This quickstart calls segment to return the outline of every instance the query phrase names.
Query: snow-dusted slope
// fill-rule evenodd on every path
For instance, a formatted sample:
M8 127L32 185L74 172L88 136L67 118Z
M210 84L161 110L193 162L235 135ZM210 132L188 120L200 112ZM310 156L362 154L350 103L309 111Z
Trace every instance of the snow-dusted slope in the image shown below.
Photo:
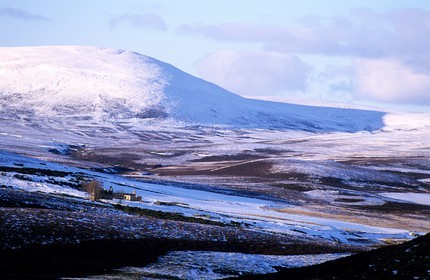
M163 103L165 97L163 90L168 81L165 73L150 58L123 51L90 47L36 47L34 48L1 48L0 53L0 87L2 106L2 114L17 112L33 113L37 116L86 115L100 117L143 116L151 110L160 110L159 115L169 108ZM16 110L4 110L12 108Z
M141 119L172 120L191 123L231 125L236 127L279 128L319 131L345 131L376 130L383 127L383 112L304 106L249 99L244 98L229 92L217 86L187 74L170 65L136 53L120 50L91 47L20 47L18 48L0 48L0 118L43 118L54 119L70 117L95 121L127 121Z

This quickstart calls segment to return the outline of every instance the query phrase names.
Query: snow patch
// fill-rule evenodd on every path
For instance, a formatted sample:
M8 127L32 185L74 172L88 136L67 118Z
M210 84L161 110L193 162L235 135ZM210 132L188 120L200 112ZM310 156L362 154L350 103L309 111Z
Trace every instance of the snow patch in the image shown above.
M379 195L383 196L384 197L390 198L401 201L430 206L430 194L420 193L380 193Z
M297 267L313 265L347 256L349 254L331 254L309 255L285 256L276 256L252 254L231 253L198 251L175 251L167 254L159 258L157 262L141 268L131 267L120 269L117 273L128 275L129 279L161 279L179 278L182 279L219 279L251 274L262 274L273 273L277 271L274 267ZM92 277L89 279L97 279L100 277ZM109 278L109 275L100 276Z

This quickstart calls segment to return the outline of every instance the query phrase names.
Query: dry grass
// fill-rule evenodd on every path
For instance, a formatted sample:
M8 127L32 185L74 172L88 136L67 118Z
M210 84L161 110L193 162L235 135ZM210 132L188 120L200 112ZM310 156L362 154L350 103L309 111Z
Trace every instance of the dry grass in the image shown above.
M283 213L330 219L361 224L370 226L388 228L400 228L412 231L428 232L430 229L430 220L426 219L424 213L415 216L384 213L375 212L342 208L338 208L327 206L323 206L317 207L315 206L311 208L305 208L301 207L276 209L273 210Z

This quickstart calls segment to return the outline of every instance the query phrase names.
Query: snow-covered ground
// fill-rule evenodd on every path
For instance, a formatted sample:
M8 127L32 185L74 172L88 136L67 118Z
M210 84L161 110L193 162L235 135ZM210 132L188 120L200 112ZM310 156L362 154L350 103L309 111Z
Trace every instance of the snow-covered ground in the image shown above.
M14 172L1 172L0 177L0 185L10 186L14 188L29 191L66 194L79 197L85 197L84 193L66 186L54 186L46 181L54 179L61 182L64 178L60 177L41 175L27 174L24 178L16 175L20 168L29 168L63 172L63 176L69 177L73 174L98 179L106 189L112 187L115 192L135 192L144 199L140 202L122 201L126 205L147 209L179 213L189 216L205 217L214 221L222 222L227 224L233 222L241 224L257 231L277 233L306 239L339 242L344 244L359 245L364 243L373 244L378 244L385 239L409 239L409 231L401 228L391 228L371 226L357 223L343 221L332 218L324 218L276 211L279 209L288 209L295 210L296 206L281 202L236 195L231 195L196 189L189 189L179 186L148 183L116 175L95 172L37 160L1 152L0 157L3 166L14 167ZM120 201L105 201L109 203L117 203ZM314 192L310 195L323 195Z
M397 193L394 192L390 193L381 193L380 195L384 197L393 198L393 199L403 201L410 202L418 204L426 205L430 205L430 194L420 193Z
M90 277L85 279L161 279L159 278L167 279L171 277L183 279L195 280L206 279L220 279L252 274L262 274L273 273L277 271L274 267L296 267L307 266L316 264L346 256L348 254L328 254L312 255L278 256L215 252L187 251L173 251L164 256L160 257L157 262L141 268L129 267L121 269L112 274Z
M22 48L0 48L0 186L35 194L44 193L71 196L81 200L87 195L70 184L80 177L99 180L105 188L113 187L114 191L134 191L144 199L140 202L120 202L125 205L201 218L230 225L237 224L253 232L275 234L299 240L317 241L354 246L368 246L379 245L388 240L411 239L410 232L421 234L430 230L428 215L430 160L430 114L418 114L296 105L243 98L185 73L166 63L133 52L92 47L28 47ZM258 256L239 256L246 260L236 267L257 259L267 271L281 260ZM201 252L201 256L218 259L238 259L238 255L220 255ZM168 254L165 259L186 257L190 252ZM117 174L115 168L130 170L125 174ZM103 201L109 206L121 201Z

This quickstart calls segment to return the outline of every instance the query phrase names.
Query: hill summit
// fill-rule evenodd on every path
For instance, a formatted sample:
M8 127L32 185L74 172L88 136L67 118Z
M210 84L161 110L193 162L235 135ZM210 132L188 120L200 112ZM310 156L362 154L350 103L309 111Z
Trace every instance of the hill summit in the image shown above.
M208 125L225 125L237 127L290 129L317 131L346 131L375 130L382 127L382 112L306 106L248 99L239 96L203 80L190 75L164 62L133 52L114 49L80 46L50 46L46 47L24 47L0 48L0 114L1 118L54 119L61 118L117 122L134 120L176 121L194 124Z

